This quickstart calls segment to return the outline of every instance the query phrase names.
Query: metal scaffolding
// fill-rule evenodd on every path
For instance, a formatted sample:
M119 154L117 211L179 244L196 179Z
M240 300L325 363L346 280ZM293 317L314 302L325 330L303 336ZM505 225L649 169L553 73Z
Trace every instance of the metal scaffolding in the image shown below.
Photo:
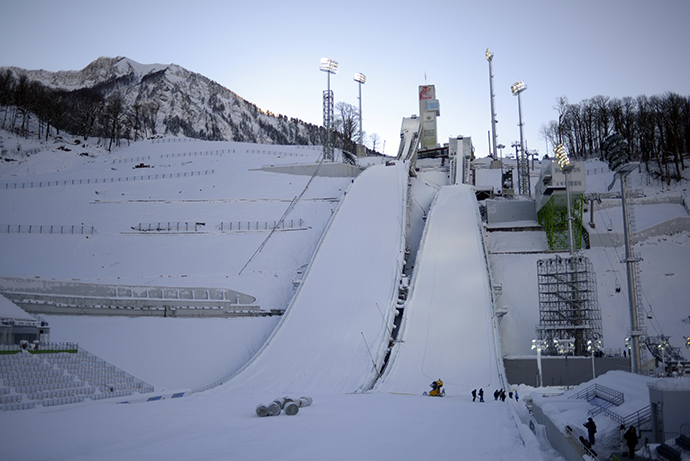
M546 355L557 355L555 340L574 340L574 355L587 355L587 340L597 341L602 339L602 327L601 312L597 299L596 277L592 265L586 256L577 255L567 258L558 257L538 260L537 265L539 296L540 324L536 327L537 338L545 342L547 347L545 351Z
M323 123L326 130L326 136L323 143L324 160L330 161L334 160L333 132L334 126L334 114L333 93L330 89L323 92Z

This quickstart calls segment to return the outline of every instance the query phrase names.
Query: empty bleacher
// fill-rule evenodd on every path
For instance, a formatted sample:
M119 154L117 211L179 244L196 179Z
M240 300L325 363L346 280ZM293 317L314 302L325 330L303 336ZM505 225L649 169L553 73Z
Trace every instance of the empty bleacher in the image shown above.
M154 392L154 387L77 346L61 348L43 346L39 354L17 349L16 353L5 345L0 353L0 411L31 409L39 405L45 407L83 402L86 398L94 401L104 399L125 397L137 393L142 394Z

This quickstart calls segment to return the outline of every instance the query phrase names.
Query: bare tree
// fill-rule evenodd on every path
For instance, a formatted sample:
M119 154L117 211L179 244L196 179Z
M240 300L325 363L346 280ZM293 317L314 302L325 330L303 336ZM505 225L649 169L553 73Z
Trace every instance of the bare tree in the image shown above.
M350 152L354 152L357 139L359 122L359 115L358 110L355 106L342 102L340 102L335 105L336 112L335 119L335 128L340 134L342 141L342 148Z
M370 135L369 136L369 142L373 151L377 151L377 148L380 141L380 137L378 134L374 133Z

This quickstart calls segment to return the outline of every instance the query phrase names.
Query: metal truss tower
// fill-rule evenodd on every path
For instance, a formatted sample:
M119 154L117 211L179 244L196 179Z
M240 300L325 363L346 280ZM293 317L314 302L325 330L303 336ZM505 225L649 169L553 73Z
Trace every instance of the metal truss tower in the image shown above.
M530 171L529 170L529 160L526 154L521 147L518 162L519 193L521 195L531 197Z
M323 93L323 123L326 130L326 135L323 144L324 159L328 161L334 161L334 155L333 141L334 115L333 91L329 90L325 90Z
M587 257L579 255L566 258L541 259L537 261L540 321L536 329L538 339L543 340L547 346L545 353L549 355L557 354L554 339L559 340L569 339L574 341L574 355L587 355L587 340L598 341L602 339L602 327L601 310L598 304L597 295L596 277L591 263Z

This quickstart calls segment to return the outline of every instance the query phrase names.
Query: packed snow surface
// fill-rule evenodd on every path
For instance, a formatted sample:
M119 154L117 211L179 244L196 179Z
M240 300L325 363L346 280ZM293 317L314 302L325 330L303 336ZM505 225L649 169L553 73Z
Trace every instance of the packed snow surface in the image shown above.
M246 319L101 318L48 316L52 341L73 341L160 389L193 389L239 372L228 384L187 397L147 403L115 404L109 401L0 413L3 459L87 460L144 459L466 459L549 460L562 458L529 430L527 411L523 403L494 401L490 396L501 384L478 227L476 204L462 187L441 187L416 262L413 289L387 375L372 392L360 392L370 382L388 336L399 276L405 196L399 166L373 166L356 179L316 177L289 217L307 225L275 234L255 256L268 232L220 229L220 223L277 221L308 183L309 177L268 172L260 167L317 162L320 150L296 147L204 142L140 142L109 154L94 143L57 143L50 149L2 134L15 159L0 166L0 225L93 225L98 231L91 235L0 233L0 275L113 284L226 287L255 296L262 309L288 308L286 316ZM487 235L493 278L504 286L498 305L510 307L500 326L503 354L528 354L538 316L535 261L544 255L518 253L526 245L543 252L545 238L537 233L494 232ZM650 326L662 325L674 342L690 333L690 319L682 307L688 293L688 233L651 238L635 246L643 254L642 279ZM625 279L619 248L587 250L596 268L605 337L622 345L627 323L626 294L614 292L615 281ZM295 416L257 417L254 407L284 396L310 395L315 401ZM567 396L549 401L555 420L579 428L588 409L585 402L564 401ZM157 235L133 232L137 223L205 222L203 232ZM625 389L627 402L644 401L646 385L631 388L627 372L600 376L606 386ZM73 180L114 179L110 182L71 186L3 189L4 184ZM444 184L444 173L421 171L412 188L427 193ZM183 174L173 179L121 181L143 173L133 165L146 163L146 174ZM447 397L433 398L420 395L438 377L446 382ZM415 200L410 216L420 221L426 200ZM471 402L471 389L485 389L486 403ZM665 210L663 220L685 212L676 205ZM641 210L639 222L654 224L655 217ZM461 257L465 264L452 264L449 256ZM606 431L606 422L600 414L595 421ZM520 386L520 397L527 397L530 389ZM457 226L457 237L445 226Z
M497 341L493 318L490 290L478 209L473 188L466 185L441 187L431 209L412 286L412 294L404 309L404 328L393 351L391 369L376 389L391 392L415 393L437 379L442 379L449 394L468 394L474 389L484 388L487 396L497 389L506 387L501 380L502 368L497 359Z

